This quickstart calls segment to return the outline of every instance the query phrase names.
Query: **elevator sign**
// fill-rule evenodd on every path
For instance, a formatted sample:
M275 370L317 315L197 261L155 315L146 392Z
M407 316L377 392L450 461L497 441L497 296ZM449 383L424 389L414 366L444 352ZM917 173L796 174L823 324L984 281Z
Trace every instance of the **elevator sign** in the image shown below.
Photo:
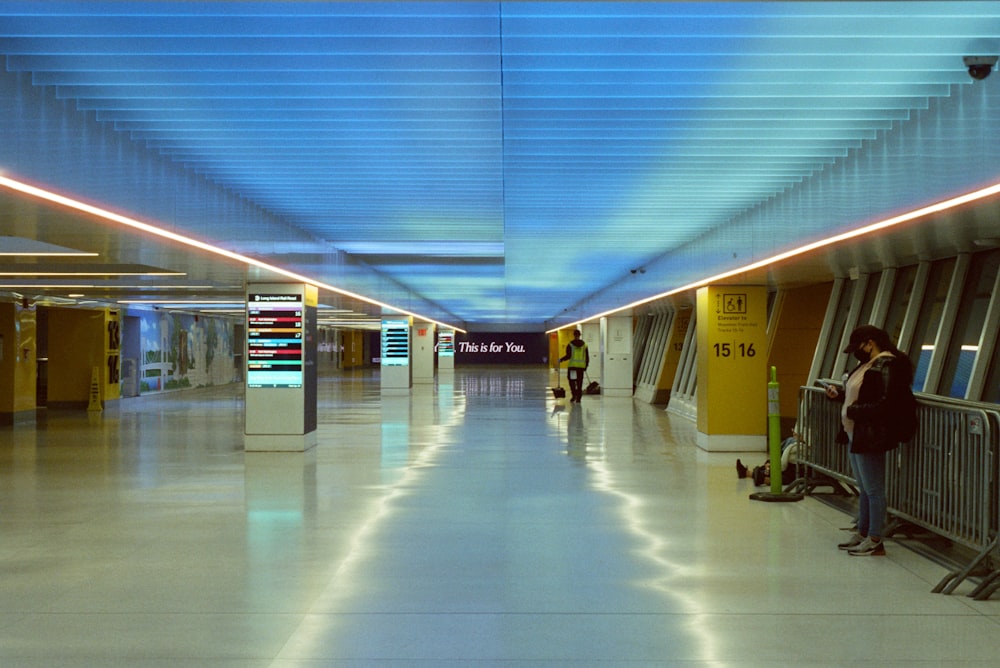
M303 383L303 337L304 307L302 294L249 294L247 300L247 388L301 388Z
M710 449L736 448L746 445L748 450L757 448L757 443L767 424L767 311L768 291L766 286L713 286L700 287L697 292L697 373L698 429L705 439L714 439L717 443L705 448Z

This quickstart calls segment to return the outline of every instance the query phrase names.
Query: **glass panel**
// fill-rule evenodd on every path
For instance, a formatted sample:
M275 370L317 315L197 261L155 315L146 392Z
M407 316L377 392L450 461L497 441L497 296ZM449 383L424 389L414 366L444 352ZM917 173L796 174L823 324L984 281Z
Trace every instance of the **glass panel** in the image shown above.
M948 342L948 351L942 375L942 381L939 393L956 398L964 398L969 381L981 333L1000 262L1000 251L981 252L973 256L966 282L963 289L952 340Z
M867 324L871 323L871 317L881 278L881 272L870 274L867 284L865 293L859 315L858 324Z
M898 342L902 329L907 310L911 305L912 292L917 272L918 265L912 265L898 270L894 287L887 313L884 327L893 342ZM913 309L919 308L919 304L912 304Z
M645 380L645 376L648 366L646 357L647 347L650 337L655 329L655 325L654 321L658 321L658 315L650 314L636 320L633 330L633 376L638 384L642 384Z
M923 390L943 309L955 264L955 257L932 263L930 270L925 297L922 304L910 350L905 351L913 361L915 366L914 390Z
M689 397L694 398L696 393L697 371L697 336L695 335L697 324L696 315L693 311L688 326L688 330L690 334L690 350L686 352L687 357L685 361L685 385L684 394Z
M982 401L994 403L1000 403L1000 362L998 362L999 355L994 355L991 360L989 369L986 376L986 382L983 390ZM1000 335L998 333L995 344L1000 344Z
M856 281L845 281L835 313L834 320L823 362L819 371L819 376L829 378L833 376L836 361L841 352L841 335L846 325L854 290L858 284Z

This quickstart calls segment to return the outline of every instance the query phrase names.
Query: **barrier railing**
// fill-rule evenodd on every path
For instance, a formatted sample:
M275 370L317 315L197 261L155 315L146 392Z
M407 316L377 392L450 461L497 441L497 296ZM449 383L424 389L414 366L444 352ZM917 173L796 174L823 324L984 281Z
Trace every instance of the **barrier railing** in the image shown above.
M904 521L976 551L977 555L965 568L948 574L933 590L940 593L950 593L971 574L987 572L1000 544L1000 488L997 468L1000 432L1000 413L978 404L920 395L918 412L919 424L915 439L888 454L886 487L889 534ZM852 491L855 484L848 460L847 447L834 442L840 423L840 403L828 400L821 388L803 387L800 391L799 427L802 443L798 446L797 463L805 474L791 485L806 493L821 485L840 485ZM970 596L987 598L1000 587L1000 570L989 571Z

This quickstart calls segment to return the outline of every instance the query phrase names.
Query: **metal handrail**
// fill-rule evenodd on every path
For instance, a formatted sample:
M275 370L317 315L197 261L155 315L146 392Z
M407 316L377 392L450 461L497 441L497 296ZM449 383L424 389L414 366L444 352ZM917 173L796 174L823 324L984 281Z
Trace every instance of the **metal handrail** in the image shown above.
M915 439L888 454L886 483L887 511L890 517L921 527L934 534L978 551L977 557L965 568L946 577L934 590L949 593L976 569L980 569L997 550L1000 533L1000 488L997 469L1000 449L1000 414L993 405L918 394L918 429ZM835 442L840 426L840 403L829 400L821 388L801 387L798 429L801 436L797 459L798 464L849 487L855 486L846 447ZM804 491L812 491L807 483Z

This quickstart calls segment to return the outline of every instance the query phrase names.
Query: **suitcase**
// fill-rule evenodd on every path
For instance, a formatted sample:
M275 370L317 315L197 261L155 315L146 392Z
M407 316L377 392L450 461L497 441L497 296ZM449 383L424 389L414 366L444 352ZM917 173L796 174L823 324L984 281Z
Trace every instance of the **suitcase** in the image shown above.
M557 388L550 388L553 394L554 398L558 399L565 398L566 394L566 389L561 387L561 373L560 368L557 364Z

